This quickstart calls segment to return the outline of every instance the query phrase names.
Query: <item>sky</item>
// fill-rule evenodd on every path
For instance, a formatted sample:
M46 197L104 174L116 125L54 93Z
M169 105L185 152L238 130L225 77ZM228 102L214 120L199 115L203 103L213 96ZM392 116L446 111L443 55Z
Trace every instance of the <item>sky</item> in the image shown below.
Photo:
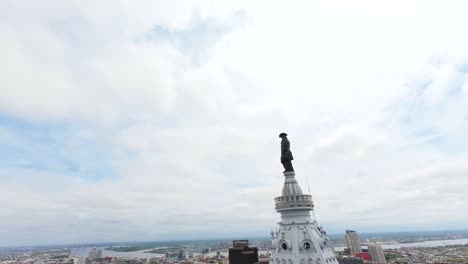
M362 1L187 1L183 0L163 1L65 1L55 0L33 1L0 0L0 246L98 242L266 236L280 219L274 208L274 197L280 196L283 182L278 133L288 132L297 178L304 191L313 195L316 218L328 233L343 233L346 228L360 232L463 229L468 228L468 50L466 1Z

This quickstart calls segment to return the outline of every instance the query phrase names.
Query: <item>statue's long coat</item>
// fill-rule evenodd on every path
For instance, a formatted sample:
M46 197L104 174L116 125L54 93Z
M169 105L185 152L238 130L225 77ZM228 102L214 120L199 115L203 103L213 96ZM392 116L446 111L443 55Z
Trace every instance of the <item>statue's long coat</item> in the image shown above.
M292 152L290 150L290 144L289 140L285 137L283 137L281 143L281 162L289 161L293 160Z

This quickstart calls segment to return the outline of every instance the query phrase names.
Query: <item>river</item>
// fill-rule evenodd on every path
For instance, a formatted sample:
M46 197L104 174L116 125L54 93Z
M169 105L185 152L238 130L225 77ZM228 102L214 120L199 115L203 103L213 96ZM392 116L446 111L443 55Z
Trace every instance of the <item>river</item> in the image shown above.
M146 253L143 251L148 251L149 249L145 250L128 252L121 252L105 250L104 247L95 247L98 249L102 249L102 256L105 257L118 257L139 258L146 258L161 257L165 255L163 254L151 253ZM76 248L72 249L71 253L75 255L84 257L88 257L89 253L93 248L94 247L79 247L81 248Z
M433 247L451 245L461 245L468 244L468 239L454 239L450 240L438 240L419 242L411 243L407 243L385 244L379 244L381 245L383 249L396 249L406 247ZM345 247L334 247L335 251L344 251ZM367 246L363 246L362 248L367 248Z

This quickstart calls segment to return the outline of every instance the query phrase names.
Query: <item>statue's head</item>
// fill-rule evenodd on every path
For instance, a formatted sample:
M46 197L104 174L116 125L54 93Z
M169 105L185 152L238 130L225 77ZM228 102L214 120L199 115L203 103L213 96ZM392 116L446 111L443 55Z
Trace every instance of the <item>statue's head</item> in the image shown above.
M278 135L280 136L278 137L283 138L287 136L287 134L283 132Z

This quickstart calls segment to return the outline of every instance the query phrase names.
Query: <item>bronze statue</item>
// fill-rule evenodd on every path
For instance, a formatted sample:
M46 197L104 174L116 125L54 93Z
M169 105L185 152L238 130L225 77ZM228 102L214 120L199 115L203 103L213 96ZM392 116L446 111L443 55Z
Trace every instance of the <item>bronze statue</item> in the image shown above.
M287 138L287 134L285 133L281 133L278 137L282 138L281 143L281 162L285 170L284 172L290 172L288 171L294 172L293 166L291 161L293 160L292 152L290 150L290 143L288 139Z

